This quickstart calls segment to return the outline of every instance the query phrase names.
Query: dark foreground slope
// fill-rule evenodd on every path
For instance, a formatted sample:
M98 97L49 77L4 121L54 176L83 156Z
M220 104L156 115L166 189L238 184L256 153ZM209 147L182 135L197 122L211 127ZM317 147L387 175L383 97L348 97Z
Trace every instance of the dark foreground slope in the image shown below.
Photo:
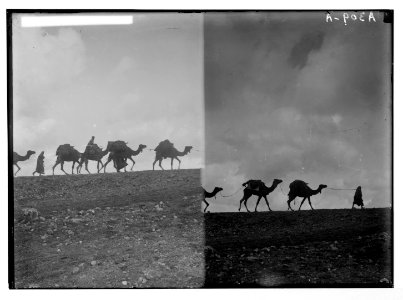
M181 170L177 171L152 171L88 175L29 177L15 178L14 248L15 286L19 288L90 287L106 288L157 287L246 287L392 286L391 209L341 210L324 210L293 212L232 213L201 214L200 170ZM21 213L23 208L36 208L40 214L40 220L27 222Z
M293 212L235 213L205 214L206 247L206 279L205 286L210 287L315 287L336 286L351 287L392 286L392 251L391 228L391 209L345 210L322 210Z
M100 288L115 287L202 287L204 282L204 238L203 215L200 211L200 170L182 170L180 171L151 171L124 173L64 176L23 177L15 179L15 212L14 216L15 248L15 284L16 288L41 287L96 287ZM21 208L36 208L42 216L40 220L26 223L22 221Z

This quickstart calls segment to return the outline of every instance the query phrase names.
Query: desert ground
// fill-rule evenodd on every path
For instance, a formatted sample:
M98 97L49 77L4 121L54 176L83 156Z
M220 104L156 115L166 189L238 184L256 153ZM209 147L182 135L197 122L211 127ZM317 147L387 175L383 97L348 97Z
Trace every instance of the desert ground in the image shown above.
M325 286L364 287L393 287L392 224L392 210L388 208L357 210L323 210L292 212L285 211L250 213L201 213L200 169L168 171L147 171L83 175L68 175L14 178L14 194L11 199L14 204L14 220L11 220L14 239L14 262L10 260L10 286L17 288L145 288L252 287L321 287ZM24 215L27 208L35 208L39 213L38 218Z

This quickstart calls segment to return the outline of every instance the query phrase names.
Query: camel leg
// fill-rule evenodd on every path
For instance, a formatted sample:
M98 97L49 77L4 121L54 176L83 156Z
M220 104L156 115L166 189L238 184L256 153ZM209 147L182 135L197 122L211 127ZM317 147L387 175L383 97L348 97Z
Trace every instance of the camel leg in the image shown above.
M264 196L265 201L268 207L269 211L272 211L269 205L269 202L266 196Z
M152 165L153 166L153 170L154 170L155 162L156 164L157 160L156 158Z
M248 212L249 212L248 207L247 209L246 202L249 197L250 199L250 197L252 194L244 190L244 194L241 200L240 201L240 206L238 211L242 210L241 209L242 202L243 203L244 203L245 206Z
M311 204L310 197L308 197L308 202L312 210L314 210L314 209Z
M303 199L299 208L299 210L300 210L303 204L307 198L306 197L304 198Z
M132 171L135 164L135 162L131 157L127 158L132 161L132 166L130 170Z
M52 169L53 173L54 176L54 170L56 166L60 163L59 159L57 159L55 164Z
M101 160L98 160L97 165L97 173L101 173L100 172L104 166ZM101 165L101 168L99 168L99 165Z
M255 212L257 212L257 208L260 201L262 197L263 196L259 196L257 200L256 207L255 208Z
M103 165L104 173L106 172L106 167L111 160L112 160L111 156L109 156L107 162Z
M206 205L205 210L204 208L204 212L206 212L206 210L209 205L209 203L205 200L207 199L203 199L203 201Z
M161 164L162 163L162 159L159 160L159 165L162 170L164 170Z
M171 170L173 170L173 162L174 158L171 158Z
M72 176L74 173L74 167L76 162L74 161L73 160L72 169Z
M20 170L21 168L17 165L19 164L15 163L15 167L16 165L18 169L15 173L14 176L16 176L16 175Z
M175 157L175 159L179 162L178 169L179 170L180 169L181 161L178 157Z
M90 173L90 171L88 169L88 160L85 160L85 169L88 173L89 175Z
M32 174L32 176L34 176L36 172L35 170Z
M288 202L287 200L288 207L287 211L288 210L294 211L293 210L290 205L290 204L294 199L294 204L295 202L295 197L293 198L289 197Z
M64 175L69 175L64 171L63 167L64 165L64 161L62 161L60 162L61 168L61 170L66 174Z

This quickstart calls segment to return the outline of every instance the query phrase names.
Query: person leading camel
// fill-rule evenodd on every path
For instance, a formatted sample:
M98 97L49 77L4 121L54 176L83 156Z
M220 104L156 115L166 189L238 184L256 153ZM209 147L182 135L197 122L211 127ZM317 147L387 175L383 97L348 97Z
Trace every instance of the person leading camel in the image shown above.
M32 174L34 177L35 173L38 173L40 177L43 174L45 174L44 169L44 151L42 151L39 155L37 159L37 163L35 171Z
M363 201L362 196L361 186L358 186L355 192L352 208L353 209L354 209L354 205L361 206L361 209L365 208L364 205Z

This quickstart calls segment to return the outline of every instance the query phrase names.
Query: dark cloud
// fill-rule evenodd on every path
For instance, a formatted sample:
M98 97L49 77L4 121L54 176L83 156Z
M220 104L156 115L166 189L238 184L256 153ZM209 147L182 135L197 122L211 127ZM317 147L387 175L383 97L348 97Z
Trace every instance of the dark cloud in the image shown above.
M308 33L302 36L300 40L295 44L291 51L288 61L291 65L293 67L303 68L307 64L308 57L311 51L316 51L320 49L323 43L324 38L324 34L321 32L314 32L312 33Z

